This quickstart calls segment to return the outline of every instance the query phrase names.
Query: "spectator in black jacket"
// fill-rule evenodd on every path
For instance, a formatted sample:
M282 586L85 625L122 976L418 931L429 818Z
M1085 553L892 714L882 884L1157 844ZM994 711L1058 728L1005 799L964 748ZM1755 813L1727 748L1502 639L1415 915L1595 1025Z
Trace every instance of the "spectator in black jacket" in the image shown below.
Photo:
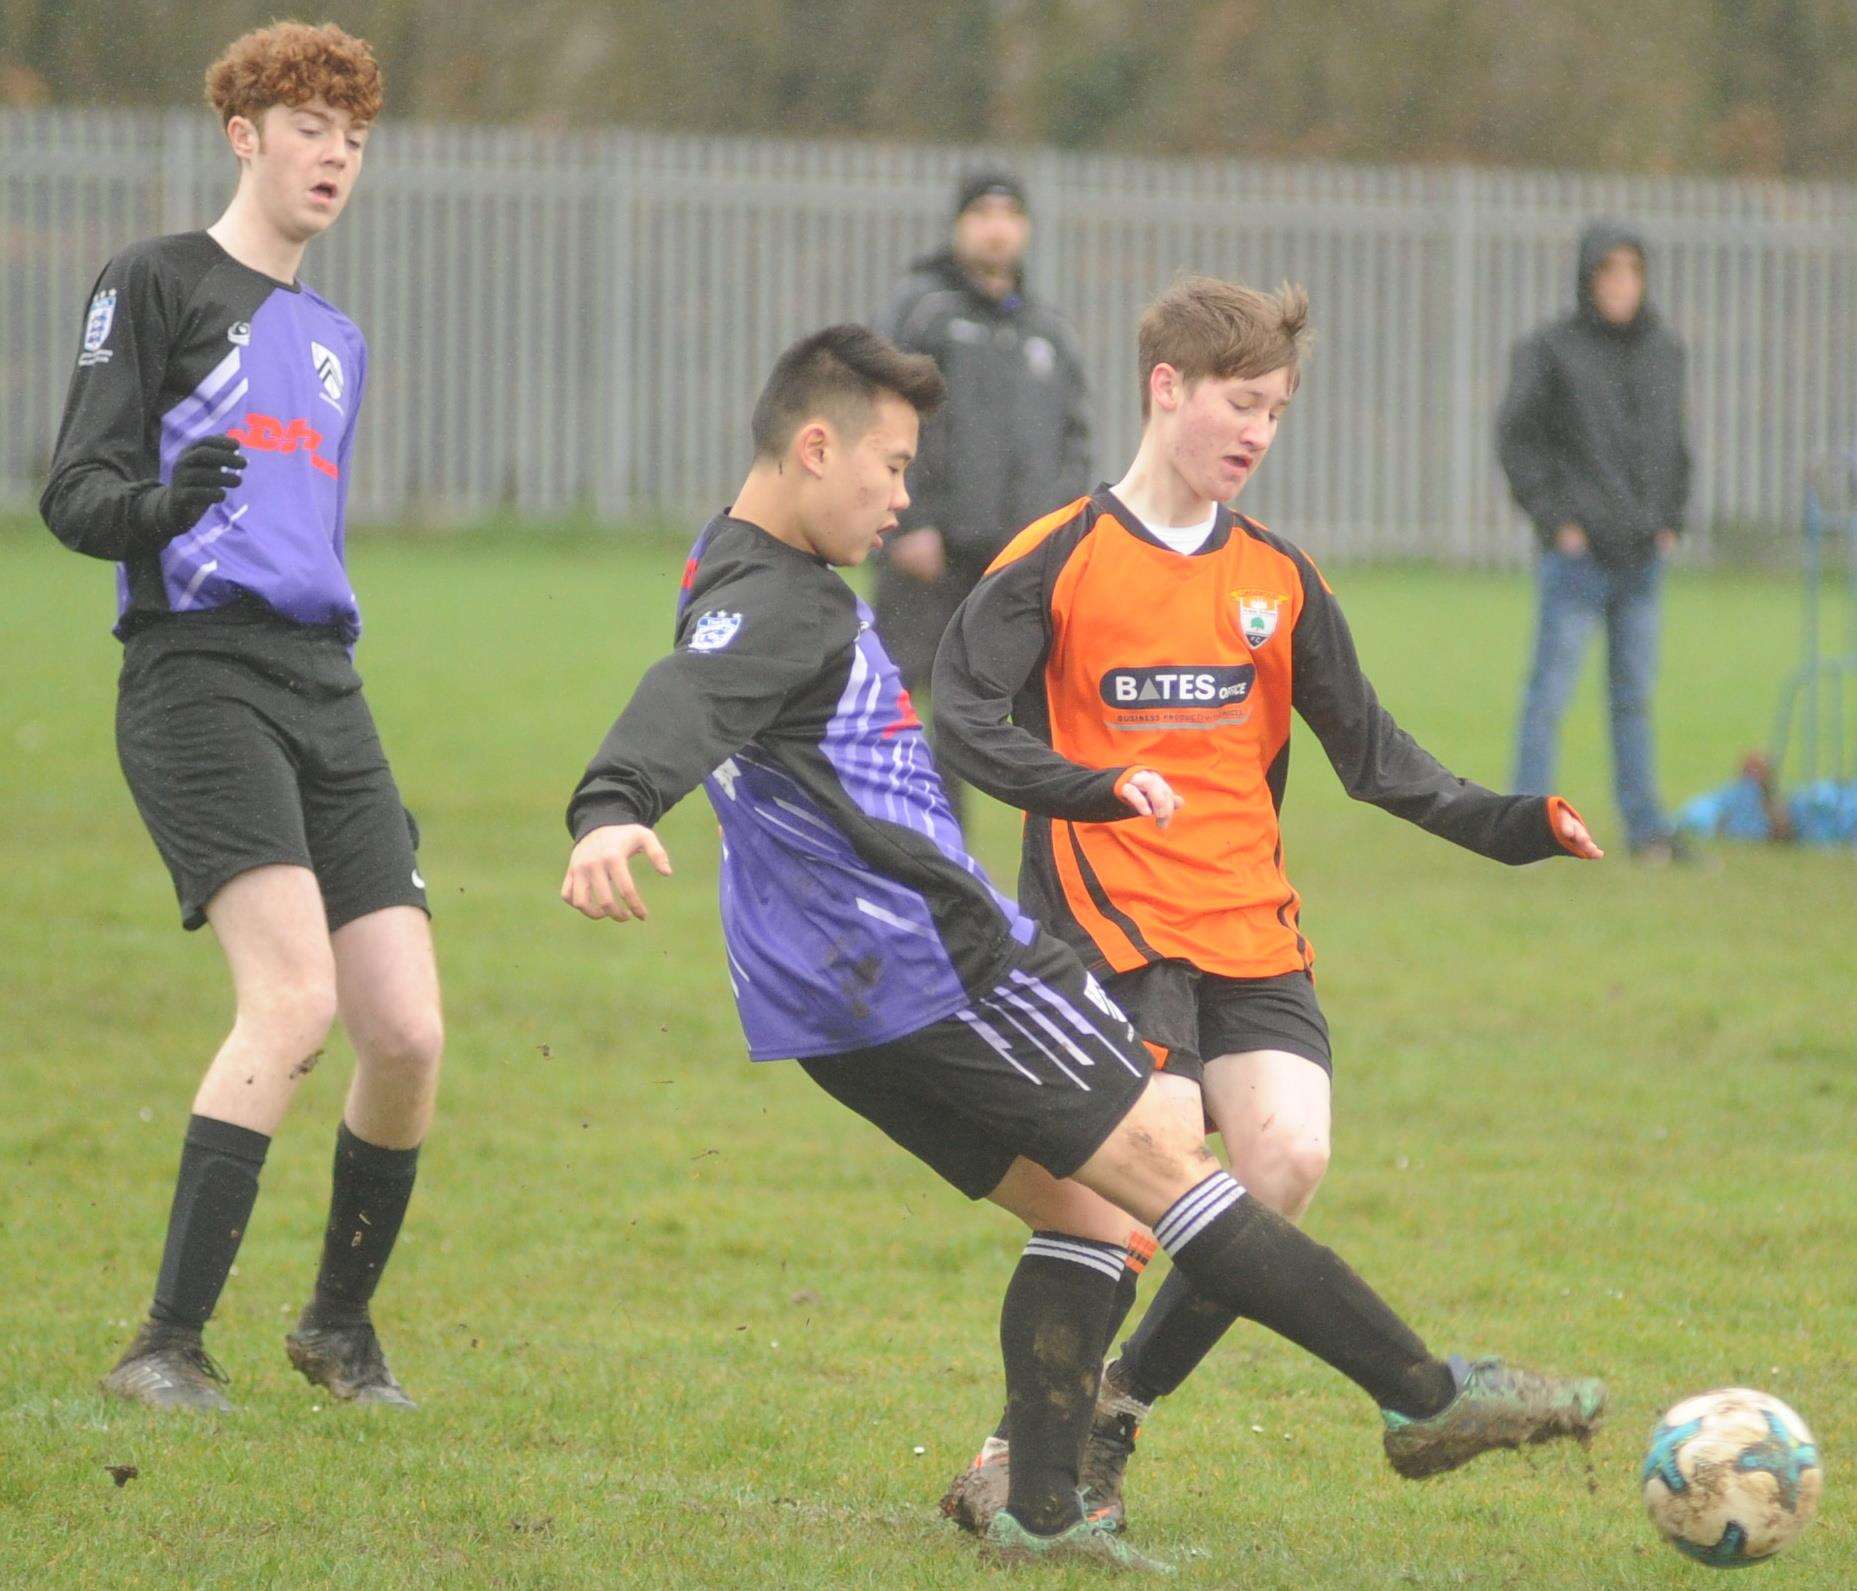
M984 170L965 177L957 190L951 247L920 259L875 324L901 348L933 357L948 386L948 402L926 425L908 486L913 502L888 544L877 576L876 626L912 694L926 691L939 641L953 613L1007 541L1028 523L1086 494L1095 483L1086 384L1074 337L1059 315L1027 293L1022 268L1031 229L1025 189L1011 173ZM963 787L943 774L958 814Z
M1575 312L1530 334L1514 350L1511 382L1498 419L1499 455L1514 497L1533 523L1540 544L1538 629L1520 727L1514 788L1525 794L1552 790L1560 720L1577 680L1587 640L1602 619L1606 627L1611 725L1617 795L1631 851L1645 860L1669 860L1677 853L1657 788L1650 708L1656 668L1663 566L1682 527L1692 471L1683 414L1684 350L1647 301L1643 241L1627 228L1602 221L1581 237Z

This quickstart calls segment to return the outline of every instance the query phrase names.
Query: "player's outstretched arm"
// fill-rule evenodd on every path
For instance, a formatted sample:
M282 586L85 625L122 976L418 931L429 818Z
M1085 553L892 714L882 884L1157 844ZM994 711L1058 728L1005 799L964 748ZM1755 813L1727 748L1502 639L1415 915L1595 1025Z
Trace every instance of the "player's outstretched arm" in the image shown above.
M1293 633L1293 705L1314 732L1350 796L1375 805L1453 843L1503 863L1522 864L1565 854L1592 860L1602 854L1572 807L1558 797L1501 795L1451 772L1396 723L1364 674L1341 607L1313 564L1299 553L1295 556L1304 578L1304 602Z
M564 902L590 919L623 922L631 919L646 920L649 916L630 869L630 858L643 853L661 875L669 877L673 870L666 850L651 829L640 824L607 825L591 830L574 846L560 893Z

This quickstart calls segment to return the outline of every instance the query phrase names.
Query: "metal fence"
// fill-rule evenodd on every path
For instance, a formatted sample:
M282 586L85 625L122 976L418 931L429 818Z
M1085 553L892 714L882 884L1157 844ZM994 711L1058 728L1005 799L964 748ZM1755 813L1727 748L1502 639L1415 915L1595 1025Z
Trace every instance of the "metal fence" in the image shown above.
M1857 187L1226 161L1141 160L1045 151L1013 155L1034 197L1033 281L1076 325L1093 375L1101 469L1121 463L1139 429L1132 332L1141 305L1183 268L1309 286L1319 341L1301 396L1247 509L1334 556L1418 556L1476 565L1515 561L1528 544L1495 465L1491 426L1512 340L1571 301L1575 235L1597 213L1628 217L1649 239L1651 290L1691 349L1689 406L1699 468L1694 520L1703 547L1732 551L1794 523L1807 461L1857 428ZM818 324L872 315L914 256L944 241L953 179L983 152L940 148L422 126L382 127L349 215L310 255L305 276L352 315L371 340L370 387L352 501L361 520L704 514L723 503L744 469L749 404L778 348ZM46 465L90 283L110 252L136 237L206 224L230 193L232 162L209 117L86 111L0 112L0 497L29 502Z

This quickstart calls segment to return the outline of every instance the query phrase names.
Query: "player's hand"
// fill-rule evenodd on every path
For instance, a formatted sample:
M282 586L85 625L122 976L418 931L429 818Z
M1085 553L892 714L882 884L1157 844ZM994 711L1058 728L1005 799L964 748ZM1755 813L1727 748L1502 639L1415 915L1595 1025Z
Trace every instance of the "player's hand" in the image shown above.
M1185 806L1184 800L1175 793L1162 775L1148 769L1134 769L1117 785L1116 795L1139 815L1153 818L1158 829L1166 829L1176 812Z
M186 448L176 459L169 483L162 489L154 506L154 519L161 535L169 541L193 528L209 508L223 501L229 492L239 485L247 460L230 434L205 437Z
M592 830L574 846L561 890L562 901L591 919L621 922L634 918L646 921L648 914L630 871L629 858L643 852L661 875L670 876L673 870L667 854L654 832L643 824L608 825Z
M1667 528L1657 531L1654 538L1655 550L1660 557L1667 558L1674 553L1678 538L1675 530Z
M1555 546L1557 551L1567 556L1576 557L1585 555L1589 546L1587 535L1579 525L1570 522L1559 526L1555 534Z
M1603 858L1604 854L1576 813L1563 803L1556 803L1555 830L1567 850L1578 858L1591 860Z
M887 552L891 564L900 571L926 583L932 583L942 578L947 568L946 548L941 533L933 527L920 527L903 533L887 543Z

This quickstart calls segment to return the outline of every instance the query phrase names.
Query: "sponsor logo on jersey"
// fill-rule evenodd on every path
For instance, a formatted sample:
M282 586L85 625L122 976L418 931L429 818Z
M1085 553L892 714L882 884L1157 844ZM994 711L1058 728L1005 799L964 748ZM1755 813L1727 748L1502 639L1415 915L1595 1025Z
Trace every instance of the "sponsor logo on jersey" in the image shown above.
M1047 379L1055 372L1057 361L1057 352L1054 344L1046 337L1034 335L1026 340L1024 350L1028 367L1032 374L1039 379Z
M689 649L702 652L719 651L730 644L740 629L743 617L741 613L724 610L716 610L702 615L696 620L690 633Z
M1251 664L1237 665L1191 665L1111 669L1100 680L1100 693L1105 703L1114 707L1135 708L1178 706L1215 709L1246 701L1255 682L1256 668Z
M312 364L326 399L340 408L345 382L343 368L337 355L319 342L311 341L310 348Z
M252 338L252 328L249 322L240 321L232 324L227 331L227 340L232 344L239 346L248 346Z
M1283 595L1252 590L1231 593L1237 608L1240 631L1247 645L1254 650L1266 644L1277 631L1281 611L1287 600Z
M885 738L894 737L908 731L920 731L923 727L907 688L899 687L897 700L896 717L881 732Z
M99 291L92 299L86 318L82 349L78 362L81 368L110 362L112 352L104 347L112 328L118 290L112 288Z
M1099 682L1100 697L1111 711L1105 716L1109 728L1119 732L1170 730L1206 731L1234 727L1250 720L1249 700L1256 678L1255 665L1190 664L1114 668L1103 674Z
M227 433L243 447L255 451L288 455L301 452L307 456L313 468L332 479L339 478L339 469L336 463L320 455L318 451L325 436L305 419L295 418L288 421L256 412L246 414L243 426L231 428Z

